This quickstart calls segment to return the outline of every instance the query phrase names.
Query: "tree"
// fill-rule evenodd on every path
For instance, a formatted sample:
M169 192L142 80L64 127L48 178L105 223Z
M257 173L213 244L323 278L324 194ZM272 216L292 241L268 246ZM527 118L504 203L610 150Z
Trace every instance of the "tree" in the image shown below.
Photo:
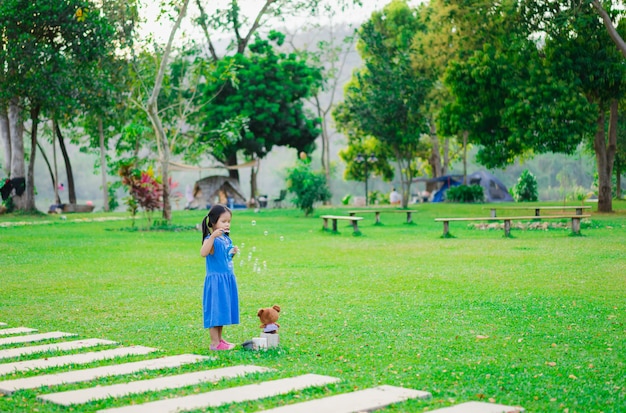
M237 68L237 82L224 85L208 83L203 91L203 110L198 113L198 122L203 125L202 137L196 142L200 151L208 143L212 149L212 155L225 164L240 150L250 159L262 159L275 146L289 146L300 152L311 153L314 147L314 142L319 134L318 120L304 110L304 99L312 95L321 82L321 75L317 68L311 67L294 53L276 53L272 43L281 46L285 36L277 32L271 32L267 41L257 37L254 43L250 45L250 55L238 54L230 58L224 58L217 65L217 73L223 71L223 65L231 65ZM216 132L224 122L242 115L247 119L247 126L240 131L241 140L223 140ZM251 197L256 196L256 180L252 179Z
M297 27L290 32L286 27L288 42L294 51L304 56L310 64L320 68L322 79L322 83L316 94L308 100L313 107L320 121L321 137L321 164L325 174L327 185L331 190L331 171L330 146L334 131L331 125L333 108L340 92L340 87L346 80L347 74L345 69L353 55L356 38L356 31L354 25L336 20L337 9L327 3L326 7L321 7L318 13L321 21ZM303 43L302 38L306 39Z
M512 162L518 155L551 152L572 153L583 139L593 139L600 178L599 211L611 211L610 179L615 149L615 127L616 103L623 93L624 66L591 8L579 8L575 2L570 4L528 1L502 15L509 16L503 23L508 29L505 36L486 46L464 62L456 62L449 67L446 81L456 99L456 113L450 111L450 119L472 119L463 126L468 128L470 140L482 146L476 158L487 167L503 166ZM608 137L605 132L605 116L610 112L611 119Z
M1 128L5 149L10 141L11 164L10 168L12 177L26 176L26 191L24 195L15 197L14 202L17 208L23 210L34 210L34 169L39 121L42 114L66 106L72 101L79 101L85 95L80 91L87 82L82 81L92 74L100 57L110 52L111 27L91 2L70 0L62 2L54 2L15 0L7 0L0 3L0 47L0 101L2 125L6 114L9 126ZM24 169L23 117L27 112L31 120L31 134L28 173Z
M333 7L345 8L349 4L360 5L360 0L265 0L258 3L258 10L252 17L243 14L237 0L229 0L229 6L216 8L213 13L207 13L201 0L195 0L201 15L195 20L201 27L206 39L211 58L215 63L225 57L219 55L213 41L214 33L226 33L231 42L227 50L233 51L236 56L244 53L256 34L271 23L282 23L292 16L300 16L304 13L311 15L319 11ZM237 152L229 153L226 164L232 166L237 165ZM234 168L229 170L231 178L239 179L238 170Z
M431 86L429 80L415 73L411 66L409 51L410 43L414 33L423 27L415 15L404 1L393 1L380 12L375 12L372 16L359 30L358 49L366 65L355 73L345 89L344 101L336 107L333 115L339 128L346 133L374 137L387 146L401 173L403 208L408 205L411 183L418 170L417 157L428 158L428 147L421 140L422 135L428 132L428 125L423 106Z
M304 211L306 216L310 215L314 210L314 206L316 202L324 202L331 198L331 194L325 182L325 176L321 173L312 171L311 166L310 159L302 154L295 167L288 169L287 174L288 183L287 186L288 191L293 193L295 196L294 202L300 209Z

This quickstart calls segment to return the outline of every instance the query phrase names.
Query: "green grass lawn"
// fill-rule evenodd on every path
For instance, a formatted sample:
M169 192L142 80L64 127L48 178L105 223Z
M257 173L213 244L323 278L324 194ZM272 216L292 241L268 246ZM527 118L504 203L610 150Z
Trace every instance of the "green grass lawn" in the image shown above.
M311 389L257 402L224 407L218 411L251 411L385 384L432 392L432 399L401 403L384 410L391 412L421 412L469 401L488 401L525 407L528 412L626 412L626 202L614 202L614 214L596 214L582 226L582 237L569 236L569 229L512 230L513 239L504 238L502 230L480 230L460 221L449 223L454 238L442 239L442 224L433 222L435 217L488 216L485 205L423 204L413 216L414 225L405 224L405 214L381 214L382 225L374 225L374 214L365 215L359 226L363 235L354 237L347 222L339 222L339 235L322 231L321 214L347 214L348 208L318 208L310 218L293 209L234 212L231 237L242 249L234 264L240 290L241 324L224 328L225 338L238 344L260 333L257 309L275 304L281 305L280 349L263 352L237 351L210 353L208 332L202 328L201 302L205 263L200 256L201 232L194 230L168 231L128 231L131 221L73 221L78 218L125 217L124 213L32 217L0 215L0 223L26 221L35 225L0 226L0 320L12 327L25 326L44 331L76 332L81 338L112 339L126 345L155 346L167 354L193 353L214 356L209 362L177 369L137 374L135 378L155 377L160 373L248 363L277 369L273 372L115 401L94 402L73 410L86 412L179 394L187 394L307 373L323 374L342 378L342 382L319 389ZM57 387L0 397L0 412L63 412L72 410L37 401L36 394L55 392ZM187 228L200 222L206 211L179 211L174 214L174 224ZM119 383L129 378L98 379L98 384ZM27 377L41 372L11 374L0 379ZM94 385L82 383L59 387L76 390Z

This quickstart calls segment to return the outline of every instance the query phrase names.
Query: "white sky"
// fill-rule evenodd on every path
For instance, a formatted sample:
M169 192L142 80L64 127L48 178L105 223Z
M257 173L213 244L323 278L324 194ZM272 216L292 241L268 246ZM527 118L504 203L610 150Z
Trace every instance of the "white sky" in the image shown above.
M158 43L165 43L169 35L173 22L164 17L158 21L160 0L144 0L144 6L141 10L141 15L147 20L140 31L143 37L147 38L152 35ZM382 9L390 0L362 0L362 7L355 6L337 15L336 21L350 23L359 23L367 20L373 11ZM186 36L198 39L204 38L199 27L190 21L199 14L194 1L190 1L190 8L183 23L183 32L177 33L177 41ZM244 14L252 19L257 15L264 3L264 0L239 0L239 4ZM205 12L209 14L219 8L225 8L230 2L226 0L210 0L205 2ZM286 22L287 26L296 27L301 26L313 20L309 17L305 18L291 17ZM415 6L422 0L410 0L409 4ZM336 4L335 0L326 0L331 4Z

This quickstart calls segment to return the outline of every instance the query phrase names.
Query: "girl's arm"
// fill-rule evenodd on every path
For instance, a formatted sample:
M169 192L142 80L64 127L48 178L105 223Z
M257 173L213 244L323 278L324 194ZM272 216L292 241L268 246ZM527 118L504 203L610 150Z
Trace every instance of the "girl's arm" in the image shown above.
M214 251L214 242L215 238L222 235L224 231L223 229L215 229L208 238L205 239L203 243L200 252L200 256L205 257L210 254L212 255Z

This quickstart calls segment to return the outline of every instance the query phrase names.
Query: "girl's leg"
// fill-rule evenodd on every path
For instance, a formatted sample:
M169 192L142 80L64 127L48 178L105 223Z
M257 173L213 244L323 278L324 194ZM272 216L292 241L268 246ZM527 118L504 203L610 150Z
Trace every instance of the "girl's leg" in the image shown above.
M220 344L221 334L221 328L223 327L219 326L221 327L213 327L209 328L209 330L211 341L211 347L215 348L216 347Z
M211 340L210 350L229 350L235 347L233 344L227 343L221 339L223 326L217 326L209 329Z
M222 336L223 326L216 327L219 329L219 338L220 342L223 342L229 345L231 345L233 344L229 342L225 340L224 340Z

